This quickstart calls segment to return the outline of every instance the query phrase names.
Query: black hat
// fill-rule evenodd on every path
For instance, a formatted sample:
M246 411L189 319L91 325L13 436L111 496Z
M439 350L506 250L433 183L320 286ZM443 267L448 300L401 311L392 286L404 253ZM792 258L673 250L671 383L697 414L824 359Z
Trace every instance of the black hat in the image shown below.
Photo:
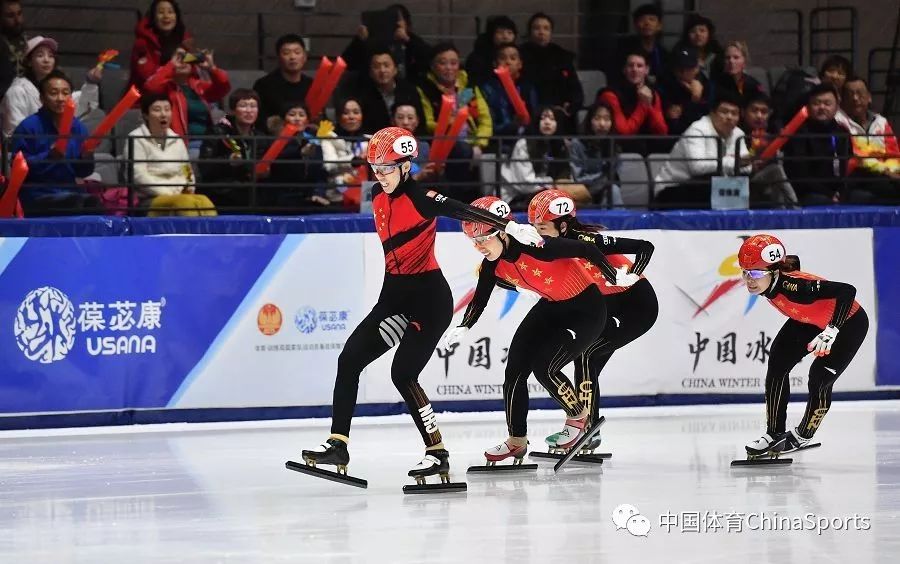
M673 53L673 66L677 69L690 69L699 66L698 53L697 49L692 46L684 46Z

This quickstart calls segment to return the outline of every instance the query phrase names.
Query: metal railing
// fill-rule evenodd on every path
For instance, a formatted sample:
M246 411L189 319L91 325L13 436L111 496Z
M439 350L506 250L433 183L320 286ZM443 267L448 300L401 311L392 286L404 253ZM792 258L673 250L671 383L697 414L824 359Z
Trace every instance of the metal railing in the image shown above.
M114 168L101 184L85 184L81 182L27 182L22 191L52 188L101 196L110 188L127 190L127 205L108 206L102 212L143 215L150 210L153 192L141 183L134 167L148 163L176 162L190 166L194 173L196 192L210 196L219 213L304 214L354 210L339 202L323 205L312 203L312 196L326 197L330 191L339 193L339 188L358 187L361 181L370 180L368 167L363 167L365 175L353 183L330 181L324 167L332 164L340 166L340 173L350 172L351 165L361 165L363 161L325 160L318 149L313 156L298 158L280 158L273 163L273 175L267 178L257 175L255 165L263 150L276 138L268 136L240 137L247 145L249 158L202 158L185 161L153 161L107 158L93 161L94 165ZM543 155L532 155L523 159L512 159L512 147L524 137L493 137L482 159L459 158L451 153L446 166L460 165L477 167L471 177L449 181L443 173L426 180L450 196L465 199L491 193L509 199L520 210L537 190L553 186L569 191L580 185L591 195L592 202L581 202L582 207L612 207L612 190L622 191L625 208L660 209L679 207L679 203L663 205L656 201L657 181L664 162L677 160L667 153L659 152L649 154L625 153L621 149L631 143L674 144L680 136L593 136L535 137L531 140L561 140L568 146L574 139L607 143L605 157L590 156L590 166L607 171L605 176L591 180L603 184L598 191L573 173L571 156L561 156L554 161L563 165L563 174L531 181L504 175L504 168L523 162L542 164ZM831 187L840 197L862 183L872 181L871 177L833 176L829 178L789 178L790 183ZM718 141L716 155L703 160L715 160L715 171L687 181L707 181L712 175L748 175L740 170L752 162L736 160L734 170L724 170L725 146ZM92 160L39 158L31 155L28 163L36 168L49 163L72 167ZM230 179L204 178L204 170L211 165L227 165L233 173ZM307 177L274 175L275 167L298 166L307 167ZM767 166L832 159L831 154L771 161ZM155 183L157 193L171 187L174 195L191 182L183 178L172 184ZM135 155L134 144L141 137L127 136L128 155ZM755 207L784 207L782 202L755 201ZM226 199L243 201L240 205L219 203L223 191L232 194ZM13 146L12 139L3 139L3 155L7 155ZM200 138L214 144L224 141L222 136L204 136ZM760 188L764 190L784 180L766 180ZM332 138L307 141L313 145L341 140ZM55 136L30 136L49 144ZM762 166L758 164L749 175L752 182ZM64 213L65 209L44 208L49 214ZM846 163L851 153L833 157ZM734 154L748 154L747 150L737 146ZM422 141L434 141L423 136Z

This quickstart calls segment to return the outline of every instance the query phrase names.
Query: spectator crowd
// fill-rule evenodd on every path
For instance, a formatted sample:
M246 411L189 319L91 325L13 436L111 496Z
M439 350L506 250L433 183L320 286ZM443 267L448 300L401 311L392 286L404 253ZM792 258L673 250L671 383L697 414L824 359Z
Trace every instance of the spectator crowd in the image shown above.
M535 12L522 29L508 16L491 17L470 53L463 53L451 42L428 43L415 32L412 14L400 3L385 8L391 29L370 29L362 24L342 55L348 67L325 112L313 116L305 101L313 82L309 75L307 43L298 34L286 34L275 41L276 66L248 88L232 88L229 72L217 66L214 52L199 47L175 0L153 0L135 28L127 81L142 94L133 111L140 114L142 123L127 135L121 154L121 186L104 184L95 170L95 149L83 143L99 119L98 92L104 70L99 64L80 77L66 74L58 53L65 52L54 38L28 34L22 0L0 0L0 115L7 154L23 153L29 172L18 196L26 216L113 212L127 208L148 215L209 215L219 213L354 209L360 204L362 183L371 175L365 162L368 137L380 128L397 124L424 138L411 173L420 181L441 182L456 198L472 200L483 194L482 155L495 154L497 192L514 205L528 201L533 193L550 186L567 192L579 203L617 207L624 206L619 154L662 157L647 204L661 208L710 208L713 179L724 176L747 177L751 207L789 207L837 204L900 204L900 148L887 120L872 110L870 88L843 56L829 56L815 77L789 69L771 91L748 73L751 49L742 39L718 39L712 19L689 13L678 41L668 50L662 41L663 15L657 4L640 5L632 14L634 34L620 39L614 66L606 70L608 86L586 93L576 70L575 55L554 42L554 18ZM436 135L443 102L451 99L453 115L465 108L467 115L444 163L431 162L428 138ZM494 70L506 69L529 115L522 117ZM290 138L271 163L259 160L282 133ZM65 144L58 143L68 104L75 104L75 115ZM789 122L797 128L786 142L777 134Z

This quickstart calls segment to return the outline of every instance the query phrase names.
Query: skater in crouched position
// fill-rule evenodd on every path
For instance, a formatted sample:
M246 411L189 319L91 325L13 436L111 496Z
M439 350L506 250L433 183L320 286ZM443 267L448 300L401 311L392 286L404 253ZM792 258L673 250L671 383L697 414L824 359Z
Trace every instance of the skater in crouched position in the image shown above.
M302 455L308 465L336 465L339 473L345 474L349 459L348 446L351 421L356 404L360 374L365 367L395 346L397 350L391 369L392 380L404 400L425 444L426 457L408 473L421 484L425 476L439 474L445 481L449 470L448 453L444 446L432 407L417 379L452 318L452 298L450 288L435 258L436 216L444 216L486 225L490 229L503 232L519 240L524 246L543 242L533 227L498 217L483 209L470 206L420 186L410 176L411 160L418 155L417 140L404 128L390 127L378 131L369 141L367 159L379 183L373 188L373 208L376 230L382 242L385 258L385 277L378 301L348 339L339 358L334 392L331 434L325 443L313 450L303 450Z
M856 289L850 284L825 280L817 276L800 271L799 259L794 255L788 256L782 243L774 236L761 234L747 238L739 250L739 263L748 291L764 297L788 318L772 342L765 383L767 429L765 435L745 446L749 458L763 457L796 451L807 446L829 410L833 384L847 368L865 339L869 323L865 310L855 301ZM798 426L786 432L787 406L790 394L788 373L810 352L816 357L810 367L808 380L809 396L804 415Z
M576 217L576 205L569 195L559 190L549 189L535 194L528 207L528 220L542 236L572 239L596 245L615 269L633 275L635 282L627 287L611 284L595 270L592 274L596 285L605 298L607 321L603 332L575 361L575 386L582 401L589 407L588 425L599 419L599 375L616 351L648 332L658 318L658 302L652 284L641 274L649 263L654 250L653 244L648 241L602 235L602 226L581 223ZM548 436L545 440L552 452L571 441L564 430ZM600 446L599 434L588 442L582 450L591 452ZM625 254L635 255L633 263Z
M528 378L532 372L567 414L566 429L570 440L560 448L573 447L585 433L588 410L561 369L579 355L601 335L607 318L603 295L594 282L597 270L610 283L617 284L617 273L596 245L568 239L548 239L541 248L524 246L498 230L479 223L465 221L462 228L484 258L481 267L475 292L460 325L446 334L441 346L447 350L458 342L477 321L487 304L494 286L501 281L538 294L542 297L525 317L516 331L509 348L503 390L509 437L504 442L486 451L485 456L490 464L513 457L513 464L521 462L527 451ZM510 218L509 206L497 198L488 196L476 200L473 205Z

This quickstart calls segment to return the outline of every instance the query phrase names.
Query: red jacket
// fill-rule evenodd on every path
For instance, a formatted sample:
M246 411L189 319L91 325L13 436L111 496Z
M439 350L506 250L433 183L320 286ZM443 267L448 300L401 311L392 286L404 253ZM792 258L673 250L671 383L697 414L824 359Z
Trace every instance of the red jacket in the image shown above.
M617 94L611 90L606 90L599 96L599 100L605 101L612 109L612 116L616 133L623 135L634 135L644 132L655 134L664 135L668 133L668 128L662 108L661 97L655 91L652 106L639 101L630 115L626 115L626 111L623 107Z
M130 60L130 70L129 85L134 85L141 89L149 78L159 70L163 63L161 59L161 45L159 37L153 29L149 18L144 17L137 24L135 28L135 37ZM193 41L191 36L186 30L182 43Z
M188 128L187 100L178 85L174 80L175 63L171 61L163 66L144 83L144 90L148 93L167 94L172 106L173 120L171 126L172 130L182 136L186 135ZM188 85L195 92L207 103L219 100L226 96L231 88L227 73L223 70L217 68L210 71L210 81L202 80L194 73L189 79Z

